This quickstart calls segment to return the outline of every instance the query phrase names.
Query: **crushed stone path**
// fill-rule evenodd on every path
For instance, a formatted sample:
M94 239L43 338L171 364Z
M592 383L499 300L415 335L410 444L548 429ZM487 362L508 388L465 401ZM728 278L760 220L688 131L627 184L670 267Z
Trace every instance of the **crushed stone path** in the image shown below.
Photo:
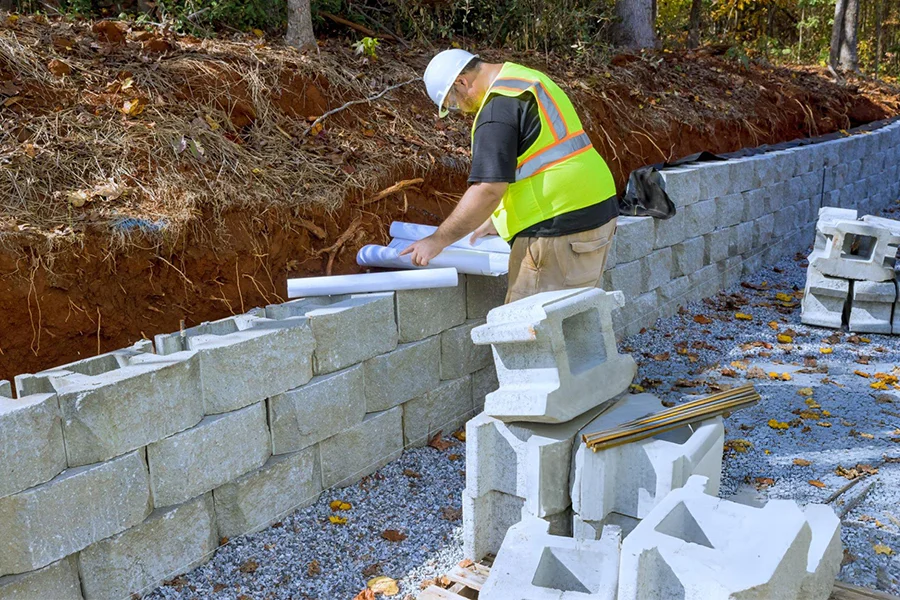
M621 346L640 362L636 384L671 403L752 381L763 398L758 405L735 413L726 420L726 449L721 495L752 503L785 498L804 503L825 501L859 473L863 479L831 503L839 514L862 493L866 495L843 517L842 538L846 550L840 580L896 594L900 592L900 390L891 378L900 377L900 338L867 334L857 335L801 325L799 300L805 281L805 260L801 256L785 259L712 298L688 304L673 317L659 320L656 327L624 340ZM220 548L209 563L154 590L151 599L238 599L351 600L372 576L385 575L398 580L401 600L413 600L423 581L439 577L462 559L460 497L464 484L464 444L447 437L454 445L442 451L429 447L407 450L401 458L354 487L325 492L317 502L264 531L237 539ZM381 534L389 528L408 536L400 542L387 541ZM335 499L352 504L351 510L334 513L328 505ZM347 524L332 525L329 516L346 516Z

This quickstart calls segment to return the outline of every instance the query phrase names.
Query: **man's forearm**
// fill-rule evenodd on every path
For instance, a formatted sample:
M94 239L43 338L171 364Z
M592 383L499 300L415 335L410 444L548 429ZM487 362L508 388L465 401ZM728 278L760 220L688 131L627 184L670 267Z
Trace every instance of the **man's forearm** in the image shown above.
M450 244L472 232L484 223L498 206L508 186L506 183L481 183L470 186L460 200L457 206L448 217L440 226L434 235L441 241Z

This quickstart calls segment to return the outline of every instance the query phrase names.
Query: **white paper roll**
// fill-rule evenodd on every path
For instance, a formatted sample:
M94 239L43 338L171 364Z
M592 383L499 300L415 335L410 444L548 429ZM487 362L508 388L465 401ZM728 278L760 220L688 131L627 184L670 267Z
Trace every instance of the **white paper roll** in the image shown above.
M498 253L509 254L511 249L509 245L503 239L496 235L491 235L480 238L473 244L469 243L470 234L451 244L452 247ZM392 238L412 241L416 241L428 236L436 231L437 227L419 224L400 222L392 222L390 229L390 234Z
M450 287L458 285L458 272L453 268L440 268L436 269L421 269L390 272L287 279L288 298L295 298L342 294L391 291L399 290Z
M508 272L508 255L449 247L442 251L439 255L430 261L429 266L424 269L433 269L453 267L460 273L493 276L498 276ZM399 256L399 252L413 242L402 240L393 240L390 247L374 245L368 245L361 248L357 255L357 263L363 266L404 269L423 269L412 265L410 256Z

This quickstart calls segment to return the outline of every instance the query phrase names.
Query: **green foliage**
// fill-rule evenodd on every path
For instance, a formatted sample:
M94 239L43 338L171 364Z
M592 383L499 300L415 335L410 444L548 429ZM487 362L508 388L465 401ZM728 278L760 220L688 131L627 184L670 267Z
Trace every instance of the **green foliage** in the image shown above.
M244 31L252 29L270 29L279 27L286 21L286 3L282 0L158 0L157 9L166 17L173 19L178 30L195 33L204 33L222 28L229 28Z
M365 57L373 60L377 59L376 49L379 44L378 38L365 37L352 45L356 54L364 55Z

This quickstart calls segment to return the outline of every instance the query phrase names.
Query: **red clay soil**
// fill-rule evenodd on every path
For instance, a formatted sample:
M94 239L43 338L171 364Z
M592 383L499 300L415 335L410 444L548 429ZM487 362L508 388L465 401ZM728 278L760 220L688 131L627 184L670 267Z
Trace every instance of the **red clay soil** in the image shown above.
M436 224L452 210L456 196L465 189L468 123L462 120L439 121L422 89L408 85L373 105L356 106L329 119L324 130L302 141L300 134L317 114L360 96L330 82L327 74L292 82L292 73L281 71L273 95L288 135L298 140L295 152L327 157L335 146L351 140L358 148L333 159L348 177L343 193L331 203L296 205L279 189L262 190L272 202L226 202L200 200L189 208L191 217L173 240L133 233L125 243L108 232L115 210L150 220L165 212L132 195L124 205L93 208L89 219L38 226L29 217L0 215L0 315L0 379L39 370L129 345L135 341L284 300L287 277L325 274L332 256L331 273L356 273L355 252L366 243L386 243L392 219ZM820 69L747 67L706 53L617 56L610 65L588 69L554 57L484 53L489 60L513 59L546 70L569 90L593 141L612 167L620 189L633 168L705 150L720 152L831 132L897 114L896 91L869 83L838 87ZM231 116L233 128L221 133L237 144L262 111L250 93L241 93L242 82L207 71L197 75L195 88L179 97L179 103L217 104ZM81 101L78 93L41 94L40 82L5 66L0 54L0 132L6 122ZM399 80L396 68L388 79L381 67L362 66L346 49L346 41L326 41L322 49L381 83L376 90ZM385 49L378 63L421 73L429 57L427 51ZM28 150L28 136L0 136L0 180L9 162ZM365 201L394 183L419 176L425 181L372 204ZM168 58L175 56L190 43L170 35L165 40ZM16 85L20 100L4 109L3 85ZM51 234L62 226L78 234L61 242ZM265 55L268 46L249 40L256 53ZM161 38L140 34L142 47ZM363 171L370 175L364 186L353 179ZM146 189L154 180L132 175ZM185 186L193 185L194 173L185 172ZM207 179L216 177L215 165L208 165ZM228 87L227 103L215 90Z

